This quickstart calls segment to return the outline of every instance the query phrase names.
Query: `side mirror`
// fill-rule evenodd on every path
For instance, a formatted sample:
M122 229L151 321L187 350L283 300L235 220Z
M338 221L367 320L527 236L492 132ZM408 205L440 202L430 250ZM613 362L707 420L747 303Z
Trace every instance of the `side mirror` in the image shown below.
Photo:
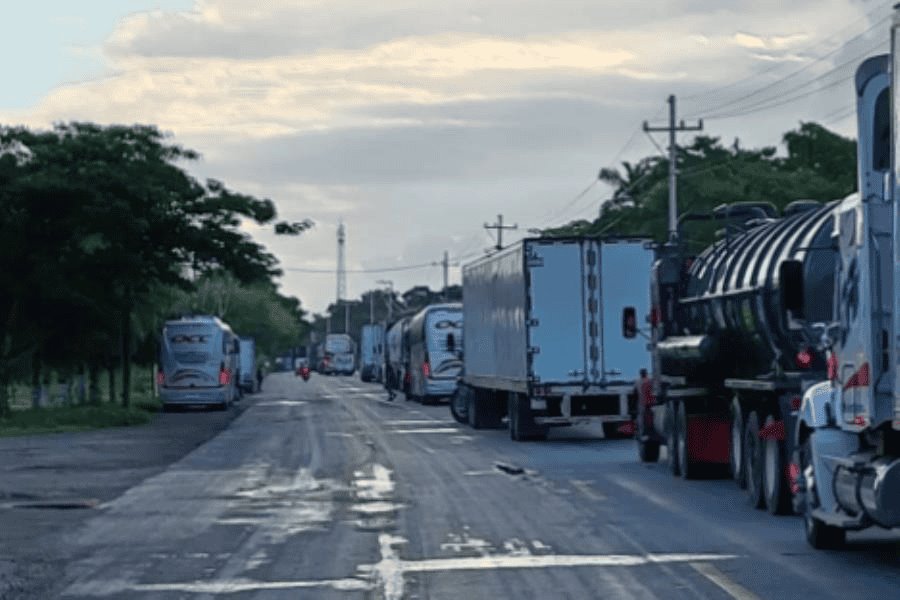
M638 332L636 312L635 307L624 307L622 315L622 334L624 338L629 339L635 338Z
M781 291L781 300L783 309L790 311L794 318L804 318L804 295L803 262L795 260L785 260L779 266L779 283Z
M448 333L446 339L447 351L451 353L455 353L456 349L456 344L455 337L453 333Z

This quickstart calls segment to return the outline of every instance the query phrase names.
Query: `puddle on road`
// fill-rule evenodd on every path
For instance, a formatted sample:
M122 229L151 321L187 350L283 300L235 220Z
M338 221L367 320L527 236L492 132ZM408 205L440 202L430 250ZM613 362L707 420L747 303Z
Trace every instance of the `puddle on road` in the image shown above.
M368 531L383 531L394 528L396 514L404 505L394 501L395 483L392 478L393 472L385 466L375 463L369 468L370 474L363 470L354 472L354 480L352 484L352 491L355 502L348 508L356 516L352 520L357 529Z
M334 510L333 494L342 488L332 480L315 478L308 469L302 469L293 476L267 474L262 467L247 479L257 481L230 495L231 506L216 522L221 525L251 527L258 530L267 542L274 544L281 543L289 537L302 532L321 528L331 521Z

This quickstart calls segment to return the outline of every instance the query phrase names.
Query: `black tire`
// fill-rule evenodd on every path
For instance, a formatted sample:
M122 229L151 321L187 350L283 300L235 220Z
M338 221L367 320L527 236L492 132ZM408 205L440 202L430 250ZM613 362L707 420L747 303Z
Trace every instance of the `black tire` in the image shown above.
M507 404L508 426L511 439L515 441L521 441L541 439L545 439L547 435L547 428L539 425L534 422L534 417L531 411L528 397L514 392L508 393Z
M468 424L468 396L471 395L471 389L467 386L460 384L450 400L449 406L451 414L456 422L462 424Z
M763 480L763 488L767 510L774 515L783 515L792 513L790 488L786 478L786 466L784 442L777 440L763 440L763 446L764 468L762 476ZM766 417L766 425L771 424L775 419L774 414Z
M667 455L667 461L669 469L673 476L678 476L681 474L680 469L680 460L678 454L678 438L675 423L675 415L679 403L673 400L667 402L666 407Z
M814 484L806 486L803 517L805 536L809 544L816 549L838 549L844 546L846 542L846 530L829 525L813 516L813 510L820 505ZM800 465L801 477L805 474L808 468L812 468L810 462L812 438L813 433L803 442L800 453ZM813 471L812 479L814 483L816 479Z
M765 497L763 492L762 469L763 461L761 441L759 437L760 421L757 411L753 410L748 413L744 431L744 451L746 478L745 476L747 497L751 506L755 508L765 508Z
M746 489L746 480L744 438L744 417L740 401L736 396L732 401L731 446L729 454L730 470L732 477L741 489Z
M467 413L469 424L473 429L483 429L487 427L485 414L486 403L484 400L485 392L477 388L472 391L468 398L468 406Z
M685 402L680 402L675 417L675 427L677 438L677 444L678 466L682 477L686 479L693 479L697 477L699 466L697 462L691 460L689 451L688 422Z

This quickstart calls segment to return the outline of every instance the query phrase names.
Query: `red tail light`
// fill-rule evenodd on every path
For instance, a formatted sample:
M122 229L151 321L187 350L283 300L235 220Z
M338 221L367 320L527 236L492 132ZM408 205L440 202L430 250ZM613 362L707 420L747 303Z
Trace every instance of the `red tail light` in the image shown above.
M428 362L424 362L422 366L422 372L424 377L430 377L431 373L431 370L430 365Z
M409 383L411 380L411 375L408 371L404 376L404 381L405 383Z
M224 368L223 367L220 371L218 380L220 385L224 386L229 384L231 376L230 371Z
M813 358L812 353L808 349L804 349L797 353L795 360L797 367L801 369L808 369L812 366Z
M790 401L790 407L791 411L799 411L802 405L802 396L793 396Z
M156 381L157 385L162 386L165 384L165 373L161 370L157 372L156 377Z
M650 324L655 327L660 323L661 319L660 311L657 306L653 306L650 313Z

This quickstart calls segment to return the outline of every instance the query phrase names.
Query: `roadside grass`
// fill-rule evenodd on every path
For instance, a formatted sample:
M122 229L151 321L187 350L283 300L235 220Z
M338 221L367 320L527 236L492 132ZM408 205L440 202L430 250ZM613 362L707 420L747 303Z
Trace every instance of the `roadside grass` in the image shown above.
M99 428L138 425L148 423L153 415L141 404L125 408L119 404L108 404L52 407L14 411L8 418L0 418L0 437L48 433L55 433L90 430Z
M11 415L0 418L0 437L81 431L103 428L146 424L152 419L153 413L162 412L162 405L153 394L150 369L135 367L136 377L132 380L131 393L131 404L127 409L118 402L110 402L107 387L102 384L100 402L96 404L78 403L73 396L66 398L60 393L54 377L48 391L47 404L38 408L32 408L30 387L23 385L14 386L12 390Z

